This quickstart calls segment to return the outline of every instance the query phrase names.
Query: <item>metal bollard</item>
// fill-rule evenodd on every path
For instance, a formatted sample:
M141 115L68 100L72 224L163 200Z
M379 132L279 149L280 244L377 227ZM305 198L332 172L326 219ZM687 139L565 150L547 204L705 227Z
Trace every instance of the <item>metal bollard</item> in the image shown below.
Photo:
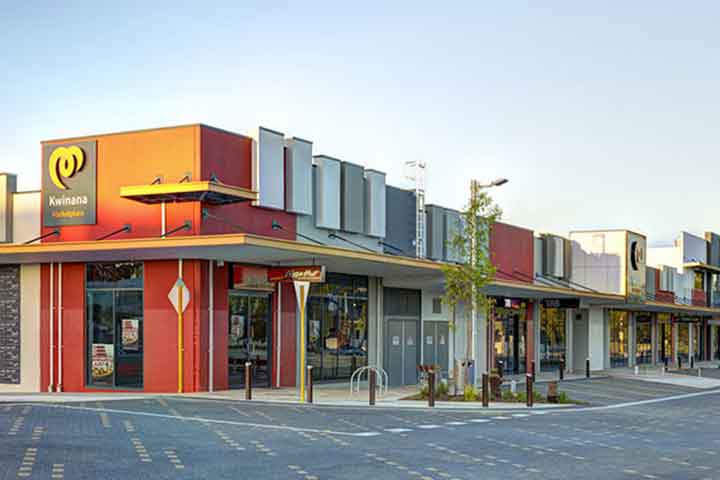
M678 369L681 370L682 368L682 358L678 355L677 357L677 361Z
M376 402L376 372L374 369L370 369L369 374L368 380L369 384L369 405L374 406Z
M307 367L307 380L306 399L307 403L313 403L313 381L312 372L313 366L309 365Z
M533 407L533 382L532 375L527 373L526 378L526 397L527 395L526 406L529 407Z
M498 360L498 374L501 379L503 378L504 374L504 363L501 359L499 362Z
M694 355L692 356L690 356L690 368L693 369L694 367Z
M667 372L668 368L668 358L666 357L663 358L664 366L664 372Z
M429 384L428 393L428 407L435 407L435 373L433 369L428 370L428 380Z
M590 359L588 358L586 358L586 378L590 378Z
M252 362L245 362L245 400L252 400Z
M561 359L559 369L559 379L560 381L564 380L565 361L564 359Z
M487 372L482 374L482 406L486 408L489 406L489 376Z
M531 362L531 371L533 382L535 382L536 378L536 367L535 362L533 359Z

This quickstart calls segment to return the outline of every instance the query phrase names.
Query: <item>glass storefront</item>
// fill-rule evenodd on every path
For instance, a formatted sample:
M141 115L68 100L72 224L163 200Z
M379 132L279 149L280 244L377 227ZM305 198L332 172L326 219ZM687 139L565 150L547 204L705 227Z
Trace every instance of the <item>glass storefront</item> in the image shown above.
M636 316L636 333L635 337L636 351L636 365L651 364L652 362L652 324L651 317L647 316Z
M541 307L540 316L540 365L541 371L554 371L558 369L561 361L566 356L566 328L567 310L563 309Z
M271 364L271 294L261 292L243 292L235 291L230 293L229 300L228 365L229 381L230 387L243 387L245 383L245 362L251 362L253 366L252 371L253 385L262 386L270 386Z
M628 344L629 316L628 312L612 310L609 313L609 344L610 364L611 368L624 367L628 367Z
M672 332L672 326L670 314L666 313L657 313L657 363L664 363L667 358L668 363L672 363L674 358Z
M686 322L679 322L676 324L677 332L677 356L684 362L682 363L687 363L689 359L689 343L690 339L689 328L689 324Z
M143 388L143 263L97 263L86 265L86 329L87 335L86 356L87 360L86 384L91 387L114 388Z
M307 308L307 364L313 366L313 378L319 380L348 379L357 368L367 365L368 325L368 277L328 273L324 284L312 284L309 294Z
M494 341L496 366L502 361L503 367L503 372L507 374L521 374L526 372L526 365L525 361L526 353L526 309L525 305L518 302L517 306L508 308L502 307L495 307L495 317L494 326L495 332Z

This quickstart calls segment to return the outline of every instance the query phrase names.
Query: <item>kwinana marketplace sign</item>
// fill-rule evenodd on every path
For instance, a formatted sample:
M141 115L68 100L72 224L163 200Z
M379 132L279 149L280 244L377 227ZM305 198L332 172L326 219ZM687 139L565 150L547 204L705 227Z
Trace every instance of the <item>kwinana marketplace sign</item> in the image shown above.
M43 226L52 226L96 224L96 175L97 141L83 141L66 144L43 145L42 155L43 159L42 165L43 173L42 182Z

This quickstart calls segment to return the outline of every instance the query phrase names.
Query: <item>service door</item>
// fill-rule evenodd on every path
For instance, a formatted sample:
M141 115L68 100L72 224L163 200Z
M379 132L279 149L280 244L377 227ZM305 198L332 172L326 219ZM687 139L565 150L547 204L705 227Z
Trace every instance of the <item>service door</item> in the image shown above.
M423 364L429 364L440 365L444 378L448 373L448 358L449 354L448 347L448 322L432 321L424 323L424 333Z
M390 386L407 385L417 383L417 367L420 360L419 356L420 348L419 324L420 320L420 292L415 290L384 288L384 295L385 350L384 359L384 367L388 374Z

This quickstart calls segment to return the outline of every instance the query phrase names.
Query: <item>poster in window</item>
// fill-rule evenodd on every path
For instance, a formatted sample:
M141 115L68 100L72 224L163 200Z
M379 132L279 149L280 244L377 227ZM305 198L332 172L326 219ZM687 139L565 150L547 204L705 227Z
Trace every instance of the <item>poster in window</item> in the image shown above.
M236 345L243 336L245 317L244 315L231 315L230 322L230 344Z
M94 344L92 346L92 379L95 381L101 381L106 380L113 375L114 367L114 344Z
M125 351L139 351L139 319L122 319L121 323L122 327L122 346Z

